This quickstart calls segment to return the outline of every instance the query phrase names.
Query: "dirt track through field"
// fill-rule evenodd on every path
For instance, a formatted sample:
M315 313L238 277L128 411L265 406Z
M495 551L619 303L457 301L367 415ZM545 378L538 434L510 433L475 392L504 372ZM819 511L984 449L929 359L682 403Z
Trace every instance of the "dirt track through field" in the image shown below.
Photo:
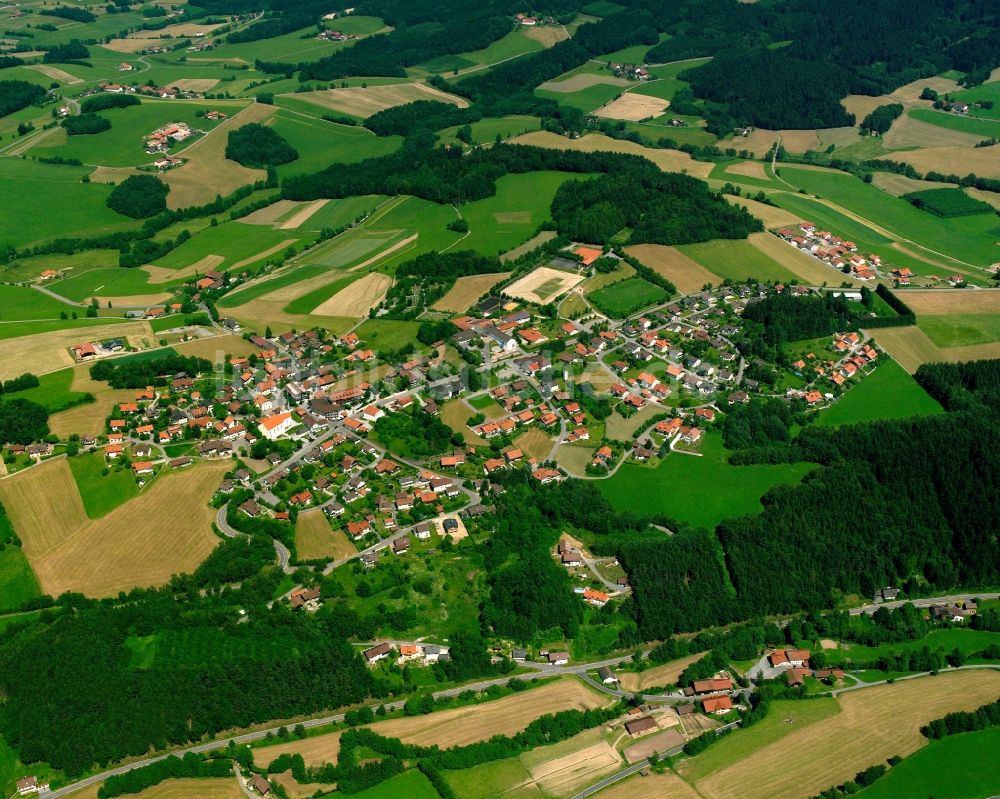
M858 772L895 755L907 756L928 742L919 732L920 726L951 711L971 710L996 699L1000 691L1000 671L982 670L942 674L849 692L840 697L841 712L827 719L796 731L698 782L696 787L705 799L729 799L737 796L745 799L802 799L851 778Z
M48 77L66 84L71 85L82 83L82 79L78 78L63 70L53 66L41 64L30 64L26 67L41 73Z
M314 309L313 313L317 315L361 318L368 316L369 311L382 301L392 283L392 277L381 273L372 272L351 283Z
M165 584L172 575L192 571L219 543L210 526L215 512L207 504L228 464L220 462L199 465L182 472L159 475L141 494L97 520L87 519L80 495L66 459L58 458L0 481L0 497L24 546L24 550L44 592L55 596L67 591L78 591L91 596L111 596L123 590Z

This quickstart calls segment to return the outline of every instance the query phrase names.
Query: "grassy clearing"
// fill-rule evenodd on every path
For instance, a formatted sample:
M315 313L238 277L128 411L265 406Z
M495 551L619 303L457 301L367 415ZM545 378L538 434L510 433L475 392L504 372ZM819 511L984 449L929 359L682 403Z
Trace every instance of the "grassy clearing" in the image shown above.
M416 768L407 771L370 789L354 794L357 799L397 799L402 796L408 799L439 799L439 794L424 774Z
M462 207L462 216L469 222L470 233L457 247L475 250L485 255L497 255L516 247L529 239L541 224L549 218L549 209L555 193L559 186L572 176L559 172L534 172L501 177L496 183L496 194L492 197L470 203Z
M974 135L984 139L996 137L1000 131L1000 126L996 121L965 116L929 109L911 109L907 114L912 118L946 129Z
M25 602L41 594L40 587L27 559L20 548L12 545L6 545L0 552L0 608L14 608L19 607Z
M315 510L300 513L295 527L295 543L298 556L302 561L323 558L342 558L357 553L356 547L348 541L342 530L333 530L323 511Z
M995 699L1000 688L1000 672L983 670L943 674L848 692L838 699L842 711L819 722L794 731L780 740L761 747L738 762L721 769L697 783L698 792L706 799L720 799L733 796L790 799L811 795L851 778L859 771L895 755L905 756L924 746L926 740L919 733L919 726L950 711L970 710Z
M471 124L473 143L488 144L494 142L498 136L503 140L525 133L540 130L540 118L523 115L512 115L498 118L489 117ZM446 144L458 144L457 133L460 126L454 126L443 130L439 133L439 142Z
M952 736L930 743L895 767L874 785L856 794L861 799L894 799L898 797L934 796L940 799L975 799L1000 793L1000 771L996 767L997 752L1000 752L1000 730L995 728Z
M286 110L280 110L267 122L299 152L299 159L277 167L280 178L290 175L317 172L335 163L351 163L388 154L398 149L402 139L397 136L379 138L364 128L339 125L315 118L311 118Z
M737 730L704 752L679 764L678 771L687 781L696 782L725 767L739 762L752 753L793 733L837 714L841 710L835 699L824 698L810 701L786 700L773 701L766 719L744 730Z
M640 278L629 278L588 294L587 298L602 311L613 318L622 318L643 308L660 303L668 297L666 291L661 287Z
M357 328L356 332L369 348L386 351L398 350L409 343L416 343L416 333L419 326L418 322L376 319L372 319L364 322Z
M138 227L137 223L108 209L105 202L112 189L107 185L81 183L81 178L91 170L85 167L56 166L23 159L5 158L0 160L0 184L18 187L18 203L7 203L0 217L0 241L19 248L55 237L70 237L88 235L98 229L108 233Z
M957 649L966 654L980 651L1000 641L1000 633L960 628L933 630L921 639L884 644L873 647L858 645L844 645L837 649L828 650L826 654L829 662L835 664L841 663L848 659L859 661L868 661L895 652L917 650L927 647L932 651L941 650L947 652Z
M51 412L56 412L72 402L83 397L84 392L76 391L72 388L75 373L73 369L65 369L39 376L39 386L9 395L12 398L22 398L41 404Z
M81 497L86 514L90 519L97 519L106 515L117 507L138 495L137 485L129 469L111 469L107 475L101 475L107 463L101 451L69 459L68 462Z
M918 325L934 343L941 347L951 347L983 344L1000 341L1000 316L989 314L951 314L936 316L918 316Z
M825 426L834 426L880 420L932 415L943 412L939 403L927 394L919 384L895 360L883 358L875 371L864 378L833 405L820 413L818 423Z
M530 774L517 757L484 764L473 768L445 772L446 781L458 795L464 799L492 799L501 795L506 799L540 799L543 795L540 790L531 780Z
M764 281L792 281L797 279L796 275L788 269L780 265L747 241L717 240L703 243L677 246L677 250L698 263L721 278L741 281L752 277Z
M730 466L726 461L727 456L718 433L709 433L704 439L701 449L702 458L672 452L655 469L626 462L611 479L597 481L597 485L615 508L649 514L660 512L695 525L713 528L724 519L761 511L760 498L772 486L797 483L813 467L808 464L778 465Z

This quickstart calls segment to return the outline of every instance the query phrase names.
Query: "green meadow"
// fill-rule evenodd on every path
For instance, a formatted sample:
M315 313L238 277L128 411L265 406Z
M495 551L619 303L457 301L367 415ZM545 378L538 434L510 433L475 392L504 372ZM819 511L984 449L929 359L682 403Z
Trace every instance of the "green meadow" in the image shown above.
M185 122L194 130L209 131L221 123L198 117L196 112L219 108L232 115L247 105L243 102L223 101L189 101L144 99L139 106L108 109L98 113L111 122L111 129L92 135L69 136L61 129L41 140L31 148L31 154L44 157L57 157L77 159L88 165L119 167L137 166L153 162L154 157L145 152L144 137L158 128L172 122ZM181 154L186 147L198 140L200 136L195 135L171 148L170 153Z
M951 314L949 315L921 315L918 319L918 325L934 343L941 347L952 347L982 344L1000 341L1000 316L993 314Z
M700 449L701 457L672 452L656 468L627 462L609 479L596 481L596 485L617 510L627 510L646 515L660 513L694 525L713 528L724 519L761 512L760 497L773 486L798 483L814 466L810 464L733 466L727 463L728 452L723 448L720 433L710 432L704 438Z
M940 127L965 133L981 136L985 139L1000 136L1000 124L994 120L977 118L973 116L962 116L952 113L928 109L919 108L910 110L908 114L911 118ZM982 113L982 109L970 109L970 113Z
M24 159L2 158L0 162L0 185L7 187L17 186L17 203L4 203L3 212L0 216L0 242L19 248L54 238L91 235L96 230L106 233L139 227L137 222L120 215L106 207L105 202L112 189L109 185L81 182L82 177L90 172L90 168L43 164Z
M41 594L40 587L28 562L20 547L7 543L0 552L0 609L13 609L19 607L25 602Z
M364 342L367 347L377 350L390 351L400 349L406 345L416 342L416 333L420 323L413 321L406 321L375 319L365 320L357 329L356 333Z
M110 468L108 475L101 475L107 464L102 451L67 459L68 463L80 493L86 513L92 519L101 518L128 500L138 496L138 488L129 468Z
M916 208L904 199L894 197L872 185L846 173L821 171L782 167L781 176L784 180L817 196L831 201L863 218L871 220L896 236L941 254L984 266L1000 260L1000 248L996 243L1000 235L1000 220L992 213L944 219Z
M88 270L52 282L47 286L50 290L68 299L79 302L96 295L111 296L123 296L156 293L164 290L165 284L152 285L148 282L149 274L140 268L107 267Z
M365 128L334 124L325 120L282 109L269 121L269 125L287 140L299 153L299 159L278 167L279 178L295 174L318 172L334 163L351 163L388 154L398 149L402 139L397 136L379 138Z
M572 177L581 177L559 172L531 172L533 173L507 175L497 179L495 196L463 205L460 212L469 224L469 235L456 246L462 249L473 249L485 255L496 255L510 250L528 240L549 217L549 211L554 194L561 184Z
M956 649L967 655L980 651L1000 641L1000 633L959 628L934 630L920 639L889 643L873 647L858 645L848 645L841 648L826 651L827 661L832 664L840 664L849 659L857 661L870 661L882 656L905 651L919 650L926 647L932 651L942 651L948 653Z
M215 269L233 269L234 264L247 259L261 260L281 256L281 251L268 256L260 256L266 250L288 241L299 242L304 236L296 230L274 230L271 226L246 224L237 220L222 223L214 227L208 227L154 263L169 269L179 269L197 263L210 254L223 256L223 261Z
M641 309L664 301L668 293L662 288L641 278L628 278L588 294L588 299L602 311L613 318L622 318Z
M57 371L44 374L39 376L39 386L7 395L12 398L21 398L30 400L44 406L52 413L65 408L68 404L84 397L84 392L73 391L71 387L74 371L71 367Z
M752 277L764 281L798 281L797 275L777 263L745 240L714 240L696 244L680 245L678 249L723 279L728 278L738 282Z
M540 129L540 118L523 115L511 115L503 117L489 117L471 124L473 142L479 144L491 144L499 137L502 141L522 134ZM442 130L439 134L439 141L444 144L466 146L456 138L461 126L453 126Z
M830 407L820 412L818 423L825 426L837 426L854 423L932 415L944 412L941 407L898 363L884 355L879 358L878 366L873 373L864 377ZM877 330L875 336L877 342Z
M520 30L513 30L505 36L495 41L485 48L480 50L453 55L444 55L423 63L408 71L415 76L425 73L436 74L450 73L479 65L490 65L530 53L542 51L543 45Z

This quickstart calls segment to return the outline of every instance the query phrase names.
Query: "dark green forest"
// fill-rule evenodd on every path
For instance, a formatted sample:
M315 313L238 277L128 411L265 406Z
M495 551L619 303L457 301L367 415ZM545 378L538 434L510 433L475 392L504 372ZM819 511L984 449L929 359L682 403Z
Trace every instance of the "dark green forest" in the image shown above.
M0 82L0 117L4 116L24 108L42 99L46 91L41 87L25 81L15 80L8 80Z
M131 175L115 187L109 195L106 202L107 206L118 213L137 219L149 218L166 211L166 199L170 187L154 175ZM68 119L82 119L84 115ZM95 119L103 119L96 115Z
M229 132L225 154L226 158L248 167L261 168L289 163L297 159L300 155L283 137L271 128L257 123L249 123Z

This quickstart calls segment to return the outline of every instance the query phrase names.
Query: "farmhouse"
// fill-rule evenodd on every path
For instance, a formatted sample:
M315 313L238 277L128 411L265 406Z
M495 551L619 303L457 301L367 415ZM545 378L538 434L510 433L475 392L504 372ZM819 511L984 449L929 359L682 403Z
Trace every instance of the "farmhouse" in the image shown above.
M709 697L702 700L703 711L708 714L721 715L729 712L733 709L733 705L729 696L721 696L717 697Z
M808 664L809 650L786 650L780 649L769 655L769 661L772 667L801 667Z
M392 648L388 642L383 642L363 651L362 653L368 665L374 664L388 656Z
M650 716L646 716L625 722L624 726L627 732L633 737L658 728L656 720Z
M39 783L36 776L32 775L21 778L17 781L16 786L18 794L22 796L38 793L47 792L49 789L49 783Z

